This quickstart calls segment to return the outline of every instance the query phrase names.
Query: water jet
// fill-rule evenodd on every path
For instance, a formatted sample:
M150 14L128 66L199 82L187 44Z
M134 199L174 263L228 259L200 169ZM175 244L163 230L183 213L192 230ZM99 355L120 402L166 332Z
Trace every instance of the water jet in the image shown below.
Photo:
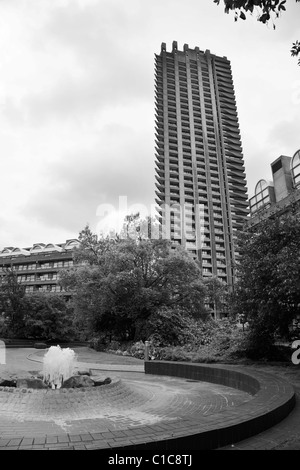
M68 348L62 348L58 345L56 346L51 346L48 351L44 356L43 363L43 379L45 383L50 385L52 389L58 389L62 387L63 382L72 377L74 372L75 366L77 362L77 357L75 353L72 349Z

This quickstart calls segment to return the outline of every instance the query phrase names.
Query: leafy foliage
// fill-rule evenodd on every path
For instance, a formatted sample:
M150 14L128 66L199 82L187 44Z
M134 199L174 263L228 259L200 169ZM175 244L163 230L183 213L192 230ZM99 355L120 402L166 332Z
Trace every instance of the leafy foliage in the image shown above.
M73 310L71 304L65 300L60 294L40 293L33 293L31 294L27 294L24 300L26 307L26 314L24 318L23 336L28 338L50 340L72 340L77 339L78 334L74 325Z
M287 0L223 0L225 7L225 13L229 13L230 11L234 11L234 17L236 22L240 18L244 20L246 19L246 14L248 13L253 14L254 10L257 12L257 18L259 22L266 23L271 19L272 19L272 15L278 18L281 12L286 10L285 5ZM214 0L214 3L220 4L220 0Z
M71 303L66 301L61 295L40 292L32 293L25 293L25 287L18 280L17 275L13 269L7 269L0 286L0 311L1 313L0 330L1 335L7 337L18 337L34 339L54 340L61 339L68 340L76 338L78 334L74 325L73 310Z
M230 296L227 284L223 282L218 278L216 276L212 276L204 279L204 283L206 290L206 302L210 307L213 317L215 312L227 313L229 308L228 305L229 298Z
M243 345L245 336L243 332L237 327L236 323L226 319L220 320L214 320L210 317L205 321L201 321L187 318L185 328L181 330L180 337L182 341L169 342L169 338L157 333L153 335L149 339L149 353L150 359L155 360L185 361L200 362L227 362L245 356L245 349ZM117 354L128 355L144 360L145 355L145 345L143 341L138 341L132 344L119 344L117 350L113 351ZM109 345L107 351L112 352L113 348Z
M294 56L298 56L300 53L300 42L298 40L294 42L291 50L291 55ZM300 65L300 57L298 60L298 65Z
M139 240L152 238L159 239L159 226L157 220L149 216L144 219L141 218L139 212L134 214L130 214L125 217L124 223L120 233L118 235L119 238L129 238Z
M11 269L7 267L5 274L2 278L0 286L0 311L4 320L5 328L13 335L18 335L22 330L24 326L24 317L26 310L24 302L25 296L25 287L19 283L16 273Z
M209 330L212 322L212 318L209 314L201 316L201 319L189 316L181 309L177 307L173 308L163 307L150 317L148 324L147 338L157 346L162 346L194 344L198 344L202 337L204 329L207 331Z
M272 22L274 30L276 27L274 20L278 18L283 11L286 11L286 0L222 0L225 6L224 13L229 13L230 11L234 11L234 19L236 22L239 18L245 21L247 17L247 13L253 14L254 11L257 12L257 20L267 25L269 21L273 21ZM296 41L293 45L291 51L291 56L297 56L300 52L300 48L299 41ZM221 0L212 0L219 5ZM300 65L300 58L297 64ZM298 3L300 0L296 0Z
M205 288L201 279L200 268L187 252L179 247L174 250L168 240L119 238L110 239L93 236L87 227L80 233L81 246L76 250L75 258L83 264L61 273L60 283L72 292L78 321L87 326L89 332L105 332L109 335L123 339L146 339L149 332L153 330L154 318L160 318L164 315L165 320L171 322L171 313L161 308L171 309L176 308L180 309L180 315L185 315L197 317L207 314L204 306ZM174 316L173 323L174 328L176 322ZM177 319L180 324L181 317Z
M299 288L300 276L300 215L291 213L284 216L278 216L263 221L253 229L240 235L240 242L241 261L238 267L238 279L234 299L234 309L236 313L244 314L250 325L250 342L253 348L267 351L275 341L276 335L283 337L288 337L291 323L299 312L300 302L300 292Z

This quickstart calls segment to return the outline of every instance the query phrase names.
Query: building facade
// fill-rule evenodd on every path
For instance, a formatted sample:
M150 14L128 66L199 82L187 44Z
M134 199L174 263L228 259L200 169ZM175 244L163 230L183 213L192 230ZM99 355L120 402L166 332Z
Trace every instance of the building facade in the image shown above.
M276 214L283 214L292 210L300 213L300 150L297 150L293 157L281 155L271 164L272 180L260 179L256 185L254 196L250 198L249 202L250 208L250 217L247 225L250 227L256 225L262 220L271 217Z
M235 266L238 256L236 245L237 232L243 227L248 214L248 201L245 172L240 136L234 89L230 61L225 57L219 57L197 47L193 50L186 44L181 52L174 40L171 53L166 51L166 43L162 43L160 55L155 55L156 148L156 199L162 236L185 247L200 264L203 276L216 276L229 285L233 285Z
M0 251L0 283L8 269L14 270L17 274L18 281L25 286L25 292L57 292L68 295L61 287L58 282L59 274L60 270L73 266L73 249L80 244L77 240L73 239L61 244L48 244L38 243L29 248L7 247Z

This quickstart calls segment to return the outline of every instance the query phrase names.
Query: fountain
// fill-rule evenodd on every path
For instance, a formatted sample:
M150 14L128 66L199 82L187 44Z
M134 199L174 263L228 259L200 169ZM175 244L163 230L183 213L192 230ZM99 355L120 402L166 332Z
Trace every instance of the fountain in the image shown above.
M68 348L62 348L58 345L56 346L51 346L42 358L43 369L39 371L26 372L21 370L9 371L6 365L3 371L0 370L0 389L7 387L11 387L19 389L49 389L55 390L60 389L66 389L98 387L102 385L107 385L112 382L112 378L97 373L94 375L90 369L80 369L77 360L77 355L74 350ZM0 356L0 364L1 362L1 354Z
M289 413L294 405L295 395L292 387L280 379L257 372L240 368L211 365L178 363L159 361L147 361L137 372L145 370L145 374L132 374L126 362L120 369L110 368L125 374L111 379L100 372L108 369L98 362L80 362L88 355L78 350L78 357L74 351L56 346L44 351L38 351L27 356L24 351L12 348L7 352L6 363L0 366L0 448L11 449L58 449L108 449L141 448L176 449L188 441L193 443L191 449L211 449L212 444L217 447L228 444L228 440L249 437L249 427L245 426L245 416L251 417L252 431L263 430ZM42 364L41 371L28 371L30 356L33 362ZM93 353L91 359L95 361L97 356ZM21 369L14 370L17 362ZM268 406L272 397L272 409ZM232 435L232 426L236 431Z
M72 349L68 348L62 348L58 345L59 346L51 346L48 351L45 355L43 361L43 379L45 383L50 385L52 389L60 389L64 381L73 376L74 369L77 361L77 357L75 353Z

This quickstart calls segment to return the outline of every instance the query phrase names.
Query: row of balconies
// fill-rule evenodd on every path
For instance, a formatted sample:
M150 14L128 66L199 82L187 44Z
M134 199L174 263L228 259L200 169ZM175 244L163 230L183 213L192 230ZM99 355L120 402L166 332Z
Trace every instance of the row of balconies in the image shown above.
M41 265L33 264L18 266L19 265L14 266L13 264L13 270L20 272L36 271L37 272L46 270L50 272L56 272L61 269L73 266L73 261L69 261L68 264L63 265L59 264L63 262L55 263L53 263L53 266L48 266L48 262L47 265ZM8 265L0 267L0 272L4 272L4 270L11 267L11 265Z
M56 285L45 285L41 286L33 285L29 285L25 287L25 292L29 293L32 292L59 292L63 293L67 292L60 286Z
M56 273L52 273L54 274L51 276L40 276L36 275L30 276L18 276L18 282L23 283L42 283L51 281L56 282L58 279L58 277Z

